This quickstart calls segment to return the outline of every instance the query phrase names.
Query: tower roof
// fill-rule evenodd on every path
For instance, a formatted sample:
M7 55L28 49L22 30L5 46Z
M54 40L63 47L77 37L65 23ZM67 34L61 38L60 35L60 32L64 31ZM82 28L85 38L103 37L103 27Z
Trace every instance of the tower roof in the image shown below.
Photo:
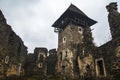
M64 28L65 27L62 22L65 18L69 17L73 18L74 17L82 18L83 19L87 22L87 26L91 26L95 24L96 23L98 23L94 20L93 20L90 18L83 12L75 6L72 4L68 7L68 9L57 19L59 20L56 20L54 24L53 23L52 27L60 28Z
M6 23L6 20L1 10L0 11L0 22L2 22Z
M87 17L87 15L74 5L72 3L67 10L69 10L77 13Z

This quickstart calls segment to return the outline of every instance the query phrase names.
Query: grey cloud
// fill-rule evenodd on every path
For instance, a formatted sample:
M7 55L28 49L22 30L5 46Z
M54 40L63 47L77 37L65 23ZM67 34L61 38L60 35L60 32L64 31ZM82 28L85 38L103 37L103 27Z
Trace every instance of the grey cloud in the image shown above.
M56 34L51 26L54 22L54 21L58 19L63 12L68 8L71 3L73 3L90 17L95 20L99 22L93 26L91 27L95 29L91 32L93 32L94 42L98 45L104 44L105 42L110 40L111 38L110 34L108 21L107 18L107 14L108 14L105 8L106 5L110 3L111 2L108 0L91 0L93 1L87 0L0 0L0 7L5 15L6 19L7 17L8 24L10 24L15 32L21 37L24 42L27 47L28 45L28 50L29 52L33 52L33 49L36 47L41 46L46 47L50 49L53 48L57 48L57 34ZM116 0L119 3L117 4L120 4L120 0ZM119 11L120 9L120 5L119 6ZM111 0L111 1L115 1L115 0Z

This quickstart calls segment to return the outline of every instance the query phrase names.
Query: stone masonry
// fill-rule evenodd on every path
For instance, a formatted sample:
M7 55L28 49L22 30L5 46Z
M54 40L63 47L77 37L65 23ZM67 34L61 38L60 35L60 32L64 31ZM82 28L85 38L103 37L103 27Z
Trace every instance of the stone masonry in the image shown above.
M4 76L7 77L11 76L24 74L24 70L23 68L24 66L27 53L27 48L24 44L20 37L17 35L15 33L12 29L10 25L8 25L5 18L4 17L4 16L0 10L0 74L1 74L0 76Z
M74 5L72 3L68 8L55 22L52 26L55 30L54 31L59 34L58 35L58 47L56 51L56 49L52 49L48 51L48 49L44 47L37 47L35 48L33 53L31 53L27 54L27 48L24 44L20 37L17 35L15 33L12 29L7 23L5 18L1 11L0 12L0 79L4 78L9 77L9 78L15 76L19 77L24 75L25 77L27 76L31 77L32 76L36 77L36 80L42 80L44 79L51 80L53 79L48 79L52 76L54 78L53 80L57 80L57 77L61 79L58 80L111 80L119 80L120 78L120 26L120 13L118 12L117 3L113 2L106 6L106 8L108 12L108 20L112 37L112 39L104 44L98 47L93 43L92 33L90 27L98 22L90 18L83 12ZM25 80L27 80L26 77Z
M75 6L72 3L70 6L63 14L53 25L54 28L55 26L55 32L58 32L58 49L57 53L58 57L57 66L56 64L57 72L58 74L63 76L65 78L73 78L71 79L81 78L85 76L87 72L85 69L87 66L92 68L88 69L92 72L89 73L93 76L92 73L93 75L92 69L93 71L93 59L91 53L95 46L94 45L92 41L93 39L91 33L91 31L90 26L96 23L97 22L93 20L86 16L86 14L84 13ZM72 14L69 14L70 13Z

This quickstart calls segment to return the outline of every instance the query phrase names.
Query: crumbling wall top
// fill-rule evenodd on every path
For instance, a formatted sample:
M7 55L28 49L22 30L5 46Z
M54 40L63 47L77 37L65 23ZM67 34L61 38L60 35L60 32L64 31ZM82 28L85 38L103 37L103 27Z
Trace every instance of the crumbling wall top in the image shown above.
M118 10L117 5L118 7L117 2L113 2L111 3L110 4L106 6L106 10L107 8L108 12L112 12L113 10L117 11Z

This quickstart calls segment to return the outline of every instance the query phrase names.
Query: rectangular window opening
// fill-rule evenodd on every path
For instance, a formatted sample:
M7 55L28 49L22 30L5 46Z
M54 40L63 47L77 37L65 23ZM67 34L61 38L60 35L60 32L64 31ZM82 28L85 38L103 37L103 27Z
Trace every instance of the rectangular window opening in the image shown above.
M99 60L98 62L97 60L97 65L98 75L100 76L104 76L105 75L104 71L103 60Z

